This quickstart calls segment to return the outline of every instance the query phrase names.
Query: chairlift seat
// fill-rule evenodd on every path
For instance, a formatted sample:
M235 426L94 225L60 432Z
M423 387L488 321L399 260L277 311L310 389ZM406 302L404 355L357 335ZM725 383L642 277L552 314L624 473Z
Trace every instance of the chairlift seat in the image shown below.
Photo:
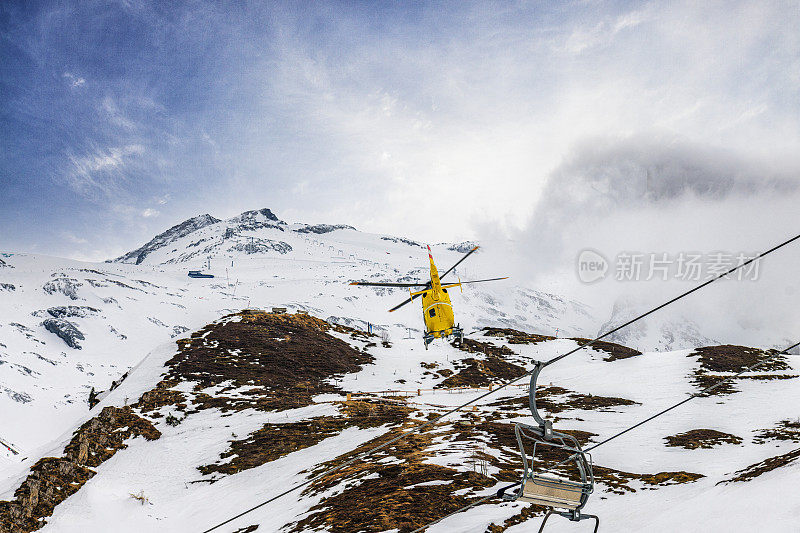
M517 500L550 507L574 510L582 506L581 497L585 489L582 485L568 481L541 475L533 475L527 479L523 485L521 494Z

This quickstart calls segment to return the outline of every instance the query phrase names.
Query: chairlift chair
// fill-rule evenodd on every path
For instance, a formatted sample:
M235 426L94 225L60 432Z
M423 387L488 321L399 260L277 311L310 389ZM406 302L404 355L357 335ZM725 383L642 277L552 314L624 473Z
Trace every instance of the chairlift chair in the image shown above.
M596 515L585 514L581 512L594 488L594 483L591 456L583 451L578 441L574 436L553 430L552 422L544 419L537 411L535 400L536 382L544 363L538 362L531 376L529 392L529 405L534 419L538 425L531 425L520 423L515 424L515 434L520 451L523 464L523 473L520 483L502 488L498 492L498 496L507 501L517 501L528 502L549 507L538 533L543 531L549 517L554 513L574 521L578 521L591 518L595 520L594 533L599 529L599 519ZM573 468L573 479L567 479L550 474L537 473L534 467L537 449L542 446L548 446L561 450L569 456L559 464ZM504 492L516 485L517 490L509 495Z

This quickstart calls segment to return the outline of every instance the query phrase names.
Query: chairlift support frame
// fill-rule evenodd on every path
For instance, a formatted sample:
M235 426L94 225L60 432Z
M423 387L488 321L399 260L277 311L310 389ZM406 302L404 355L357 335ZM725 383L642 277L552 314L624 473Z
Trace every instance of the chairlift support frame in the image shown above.
M505 494L506 490L515 486L507 486L499 490L497 496L507 501L523 501L538 504L549 508L540 526L539 533L543 531L549 517L554 513L576 522L585 519L595 519L594 533L599 529L599 518L595 515L586 514L581 512L594 488L594 481L591 456L583 451L578 441L574 436L554 430L551 421L544 419L539 413L536 406L536 384L539 374L546 364L536 360L534 369L531 374L529 390L529 407L537 425L519 423L515 424L515 433L523 463L523 474L515 493ZM538 446L549 446L560 449L570 454L561 464L573 464L580 478L580 482L538 474L534 470L533 463ZM525 440L533 442L530 459L526 451Z

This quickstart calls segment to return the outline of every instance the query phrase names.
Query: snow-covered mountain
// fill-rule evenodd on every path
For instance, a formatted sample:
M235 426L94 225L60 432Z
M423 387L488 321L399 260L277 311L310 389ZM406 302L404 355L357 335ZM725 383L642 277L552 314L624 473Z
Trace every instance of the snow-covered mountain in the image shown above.
M340 224L287 224L266 208L223 220L205 214L174 226L138 249L103 264L8 252L0 255L0 396L0 517L0 531L143 531L201 531L299 482L322 467L486 391L461 387L487 386L523 373L532 361L564 353L605 326L592 307L508 281L470 286L452 294L457 320L472 334L462 350L438 341L425 350L419 337L422 321L416 304L390 314L386 311L408 295L403 289L351 287L349 280L426 280L428 259L422 245L404 237L364 233ZM794 531L800 500L791 498L766 516L752 512L798 474L798 361L788 359L747 377L719 395L700 399L594 452L598 488L586 510L601 515L604 531L742 530L757 526L770 531ZM224 531L409 530L515 479L522 464L514 453L513 421L527 419L525 388L512 387L445 423L407 447L394 447L378 458L233 522ZM661 321L610 340L635 348L650 343L666 351L642 353L615 346L581 352L547 369L541 379L543 405L558 427L576 432L585 443L597 442L765 353L738 347L673 350L709 344L695 324ZM435 531L524 531L542 519L521 505L491 502L438 524ZM463 280L502 276L490 242L471 260L453 273ZM439 268L455 263L472 243L432 245ZM609 324L631 317L632 307L620 305ZM375 393L391 389L405 391L389 404ZM289 309L287 316L247 310L276 306ZM576 525L551 519L552 531L574 530ZM204 270L215 278L189 278L188 270Z
M89 390L106 390L155 346L227 313L247 307L285 306L291 310L304 309L334 321L420 329L419 309L410 305L391 315L386 311L406 296L402 289L358 289L347 285L350 280L426 280L427 254L419 244L401 237L363 233L349 226L324 224L288 224L266 209L245 212L226 221L204 214L172 227L137 249L106 263L88 263L31 254L4 253L0 267L0 373L0 405L8 424L0 430L0 438L28 451L59 434L85 411ZM457 316L467 330L488 326L513 327L539 333L572 336L589 336L598 325L589 307L546 293L514 285L512 281L468 287L458 297ZM455 263L462 254L447 243L432 246L440 267ZM209 263L213 279L188 279L187 270L205 270ZM460 268L455 274L498 274L471 266L468 272Z
M194 217L176 225L155 237L145 245L122 256L116 259L117 262L140 264L144 261L148 254L165 246L202 228L221 221L207 214Z
M693 321L681 315L674 315L668 311L663 313L652 315L649 320L637 322L606 337L608 341L617 343L644 351L666 351L678 349L691 348L720 344L720 342L704 335L701 331L701 327ZM597 336L629 321L645 312L650 308L632 300L623 298L617 300L614 304L610 318L598 329Z

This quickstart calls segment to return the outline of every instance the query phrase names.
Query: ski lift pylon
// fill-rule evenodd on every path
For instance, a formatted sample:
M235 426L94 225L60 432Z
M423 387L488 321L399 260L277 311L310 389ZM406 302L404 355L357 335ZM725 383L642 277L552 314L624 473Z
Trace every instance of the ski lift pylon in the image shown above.
M529 407L537 425L530 425L522 423L515 424L515 433L523 464L523 474L520 482L500 489L496 495L507 501L519 501L528 502L549 507L538 533L543 531L547 521L552 514L557 514L573 521L578 521L591 518L595 520L594 533L599 529L599 519L596 515L585 514L581 512L594 488L594 482L591 457L583 451L578 441L574 436L554 430L551 421L544 419L538 412L536 405L536 382L544 363L537 361L531 375L529 391ZM542 446L547 446L565 453L568 457L556 466L563 465L572 470L572 479L537 473L534 467L537 449ZM516 491L507 495L505 491L516 486Z

